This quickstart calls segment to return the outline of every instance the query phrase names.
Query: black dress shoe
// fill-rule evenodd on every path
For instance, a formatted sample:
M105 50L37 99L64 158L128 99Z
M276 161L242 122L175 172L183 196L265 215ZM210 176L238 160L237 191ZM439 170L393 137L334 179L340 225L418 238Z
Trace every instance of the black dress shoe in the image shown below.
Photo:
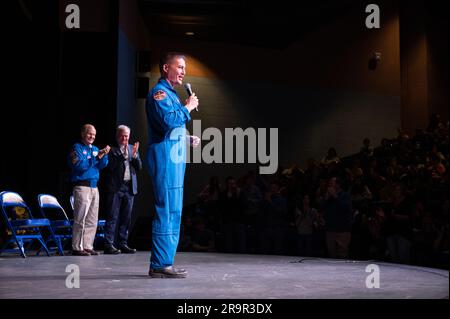
M113 246L108 246L110 247L105 247L104 252L104 254L114 254L114 255L122 253L120 252L122 251L118 249Z
M128 245L124 245L120 247L120 251L123 253L128 254L132 254L136 253L137 250L135 249L133 249L127 246Z
M92 249L85 249L84 251L90 254L91 255L98 255L100 254L96 251Z
M149 275L153 278L185 278L187 277L187 273L184 269L184 272L174 268L173 266L169 266L164 268L156 269L150 269L149 271Z
M89 256L92 255L88 252L84 250L78 251L80 250L72 250L72 255L75 256Z

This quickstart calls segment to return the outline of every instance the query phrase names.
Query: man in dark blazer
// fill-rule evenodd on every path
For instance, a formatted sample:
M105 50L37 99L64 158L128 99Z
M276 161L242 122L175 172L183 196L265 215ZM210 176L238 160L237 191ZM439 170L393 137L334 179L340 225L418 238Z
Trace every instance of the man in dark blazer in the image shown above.
M142 163L138 153L139 141L132 145L128 144L130 133L130 128L124 125L118 125L116 134L117 146L112 147L109 156L109 162L104 171L104 179L105 183L104 188L106 198L105 203L107 216L105 228L105 243L104 254L136 253L136 249L133 249L128 246L128 236L134 197L137 193L137 179L136 172L142 169Z

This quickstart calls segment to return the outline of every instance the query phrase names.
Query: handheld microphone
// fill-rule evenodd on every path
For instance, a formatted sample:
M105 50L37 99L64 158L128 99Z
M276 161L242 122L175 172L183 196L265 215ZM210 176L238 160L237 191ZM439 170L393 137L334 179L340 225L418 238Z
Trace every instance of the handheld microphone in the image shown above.
M191 96L193 94L192 90L191 85L190 83L186 83L184 86L187 92L188 96ZM198 110L197 106L196 108L195 108L197 112Z

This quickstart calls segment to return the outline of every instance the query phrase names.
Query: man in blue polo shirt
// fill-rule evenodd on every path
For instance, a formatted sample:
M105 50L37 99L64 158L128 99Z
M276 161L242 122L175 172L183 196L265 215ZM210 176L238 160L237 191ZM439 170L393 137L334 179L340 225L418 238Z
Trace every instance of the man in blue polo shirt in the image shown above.
M74 207L74 218L72 242L72 255L83 256L98 255L93 246L94 241L97 228L99 201L99 194L97 184L99 177L99 171L108 165L108 154L110 150L110 145L100 150L93 145L96 135L96 131L94 126L86 123L81 130L81 142L73 145L69 158L69 166L71 169L71 181L73 185Z
M185 123L191 120L190 112L197 108L199 102L195 94L190 95L183 105L174 89L175 85L181 85L186 71L185 57L179 53L170 52L163 55L160 61L160 69L161 77L156 85L148 94L146 104L146 110L148 125L148 135L149 141L147 157L148 166L154 190L156 214L153 220L152 231L152 246L149 275L158 278L183 278L187 276L187 271L173 267L174 259L178 243L182 209L183 205L183 186L186 162L185 158L186 146L186 138L195 148L201 140L194 136L186 136Z

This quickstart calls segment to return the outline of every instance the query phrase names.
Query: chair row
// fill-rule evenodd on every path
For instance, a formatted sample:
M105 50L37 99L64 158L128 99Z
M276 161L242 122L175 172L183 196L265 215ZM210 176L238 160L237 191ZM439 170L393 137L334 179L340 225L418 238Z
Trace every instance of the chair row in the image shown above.
M71 244L73 220L70 220L65 211L55 196L47 194L38 194L38 204L42 218L34 218L31 210L20 195L14 192L6 191L0 192L0 205L4 221L9 235L2 247L0 249L0 254L3 252L20 252L22 257L26 257L25 251L31 247L37 241L40 245L37 255L43 250L50 256L50 251L55 249L62 257L64 254L64 244ZM99 220L96 239L104 238L104 232L105 220ZM70 203L73 211L74 205L74 201L73 196L70 196ZM15 244L16 247L10 248L7 247Z

